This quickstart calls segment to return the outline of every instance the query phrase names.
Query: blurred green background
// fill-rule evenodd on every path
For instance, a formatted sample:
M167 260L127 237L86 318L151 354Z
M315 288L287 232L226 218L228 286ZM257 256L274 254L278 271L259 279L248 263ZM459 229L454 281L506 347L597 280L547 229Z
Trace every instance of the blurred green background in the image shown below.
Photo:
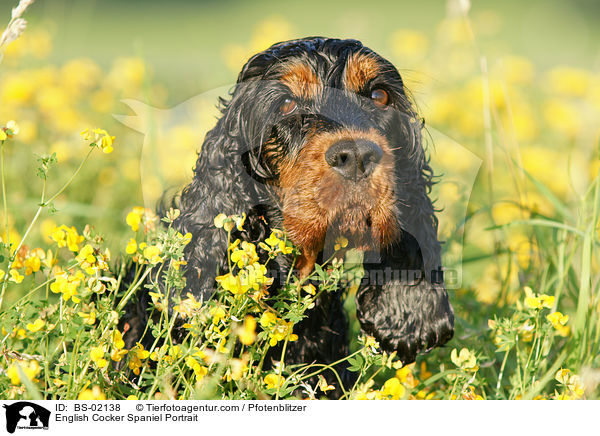
M220 1L86 0L38 0L27 14L33 26L41 22L49 22L55 48L48 60L59 63L77 57L90 57L106 68L117 56L142 56L155 73L155 77L171 89L171 103L217 86L233 83L237 74L228 67L228 51L233 47L260 50L273 41L273 37L292 38L314 35L358 39L382 55L392 58L400 69L410 69L416 66L413 60L395 57L391 37L395 29L418 29L431 38L439 29L439 25L448 14L448 3L443 0L412 2L317 1L289 2L264 0L251 2L224 0ZM473 0L471 13L483 52L492 58L509 52L526 57L543 69L558 64L570 64L592 69L598 68L599 58L598 46L600 3L592 0L556 1L549 0L513 1ZM8 20L8 12L15 2L2 0L0 6ZM440 69L433 74L433 80L445 80L444 70ZM243 62L239 58L229 65Z

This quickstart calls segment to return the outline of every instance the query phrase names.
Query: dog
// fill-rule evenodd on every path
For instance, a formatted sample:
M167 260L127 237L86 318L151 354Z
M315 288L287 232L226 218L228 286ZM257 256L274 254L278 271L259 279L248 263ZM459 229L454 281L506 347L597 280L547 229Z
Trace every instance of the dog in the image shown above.
M364 276L356 296L357 317L363 332L375 338L385 352L395 352L404 365L415 360L417 354L444 344L453 336L454 315L444 286L435 212L429 196L434 178L421 142L423 123L416 113L398 70L388 61L356 40L310 37L276 44L250 58L242 69L229 98L220 100L222 116L207 134L198 156L191 183L183 189L175 205L182 212L172 226L182 234L191 233L192 239L185 252L187 263L185 291L205 300L215 292L217 275L228 272L226 232L215 228L214 219L219 214L247 216L242 230L233 229L231 238L256 243L265 239L274 228L283 230L301 253L294 266L290 256L280 256L274 260L274 275L284 278L293 266L301 278L309 275L316 263L321 263L333 250L334 240L343 235L350 246L363 252ZM332 363L349 355L348 318L343 306L346 289L322 294L305 319L293 327L300 339L289 343L285 363ZM277 293L277 280L268 291Z

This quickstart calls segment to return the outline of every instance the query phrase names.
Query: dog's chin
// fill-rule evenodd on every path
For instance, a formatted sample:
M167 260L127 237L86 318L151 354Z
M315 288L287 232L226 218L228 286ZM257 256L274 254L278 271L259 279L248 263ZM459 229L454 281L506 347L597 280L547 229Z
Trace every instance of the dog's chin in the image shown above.
M343 237L348 240L348 248L355 248L363 251L376 249L387 242L382 234L381 229L375 225L373 220L372 211L364 207L364 205L352 205L352 204L337 213L330 226L331 234L334 238Z

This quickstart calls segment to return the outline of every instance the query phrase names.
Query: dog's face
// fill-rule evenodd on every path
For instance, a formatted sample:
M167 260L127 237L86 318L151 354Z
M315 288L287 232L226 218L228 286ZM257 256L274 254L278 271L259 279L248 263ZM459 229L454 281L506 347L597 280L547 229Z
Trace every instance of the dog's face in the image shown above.
M408 156L419 147L420 125L407 98L401 77L392 64L356 41L324 40L314 38L278 44L250 59L240 74L233 104L239 104L244 121L239 130L247 133L246 141L249 145L251 169L276 191L282 210L284 227L292 241L306 253L316 253L322 250L326 237L346 236L356 248L369 249L387 245L397 238L400 231L397 204L402 193L397 192L398 181L402 178L397 161Z

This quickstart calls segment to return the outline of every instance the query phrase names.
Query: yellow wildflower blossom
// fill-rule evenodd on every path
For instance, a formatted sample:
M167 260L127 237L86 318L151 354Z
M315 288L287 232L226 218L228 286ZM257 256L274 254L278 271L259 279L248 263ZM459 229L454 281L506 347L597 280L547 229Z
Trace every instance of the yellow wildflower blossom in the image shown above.
M326 392L332 390L336 389L335 388L334 386L328 384L325 378L321 375L319 375L318 379L317 388L321 390L322 392Z
M50 286L50 290L55 293L61 293L65 301L71 299L76 303L81 302L77 295L77 291L80 284L84 278L83 274L80 272L78 272L74 275L70 275L66 273L62 273L56 277L54 282Z
M557 399L572 399L581 398L584 393L584 387L578 375L572 374L570 370L560 368L555 375L555 379L567 389L567 393L562 395L562 398Z
M276 374L272 373L270 373L265 376L263 380L266 385L267 389L275 389L279 386L282 386L285 380L284 378Z
M27 362L20 362L15 360L11 365L7 368L6 373L10 380L12 385L18 385L22 383L21 376L17 368L17 364L21 370L28 379L36 383L36 378L39 374L41 372L41 368L39 364L36 360L31 360Z
M308 284L304 286L303 285L302 289L309 294L314 296L315 294L316 296L316 290L315 286L311 284Z
M249 315L245 317L242 327L238 331L238 337L241 343L248 346L252 344L255 340L257 335L256 334L256 327L257 323L254 317Z
M103 348L99 347L93 347L90 351L90 357L91 359L99 368L103 368L107 366L108 362L104 357L105 352Z
M79 400L106 400L106 396L101 390L99 386L95 385L92 389L85 389L79 394L78 399Z
M526 294L526 297L524 301L526 307L534 309L550 308L554 305L555 297L544 294L539 295L534 293L531 288L526 286L524 290Z
M64 225L59 226L61 227L55 227L51 233L49 237L57 243L58 247L63 247L67 246L70 251L77 252L79 251L79 244L83 242L85 238L77 233L76 227L68 227Z
M390 398L394 400L398 400L404 397L406 389L401 383L399 379L394 377L387 380L384 384L382 390L382 394L386 397Z
M112 340L112 344L118 349L123 349L125 344L123 340L121 332L119 330L115 330L113 331Z
M127 244L126 249L126 253L128 254L132 254L136 253L137 249L137 243L135 239L131 238Z
M12 281L18 284L22 282L24 278L24 276L19 273L16 269L11 269L9 272L11 277L10 277L9 281Z
M81 136L87 141L91 141L93 146L94 145L98 147L105 153L108 154L113 151L113 146L115 137L108 134L106 130L98 128L92 129L86 129L81 132Z
M174 307L174 310L183 318L191 317L202 307L202 303L196 300L193 294L187 292L187 298L183 300L179 304Z
M96 321L96 312L92 310L90 313L80 312L78 312L78 315L82 318L83 318L85 324L92 325L94 325Z
M570 328L566 325L569 319L569 315L563 315L561 312L557 311L549 314L546 317L557 331L559 335L564 336L568 336L570 332Z
M157 245L150 245L152 246L147 246L143 251L143 256L149 263L153 265L159 263L161 260L160 251L161 253L161 248Z
M33 332L37 332L41 330L45 325L45 321L42 321L44 320L38 318L32 323L28 323L26 327L27 327L27 329Z
M335 251L339 251L340 249L345 248L347 247L349 242L348 239L342 236L341 236L337 238L336 237L334 248Z
M479 368L477 363L477 359L474 353L466 348L462 348L458 353L457 349L453 349L451 353L451 360L455 365L464 370L470 372L476 372Z

